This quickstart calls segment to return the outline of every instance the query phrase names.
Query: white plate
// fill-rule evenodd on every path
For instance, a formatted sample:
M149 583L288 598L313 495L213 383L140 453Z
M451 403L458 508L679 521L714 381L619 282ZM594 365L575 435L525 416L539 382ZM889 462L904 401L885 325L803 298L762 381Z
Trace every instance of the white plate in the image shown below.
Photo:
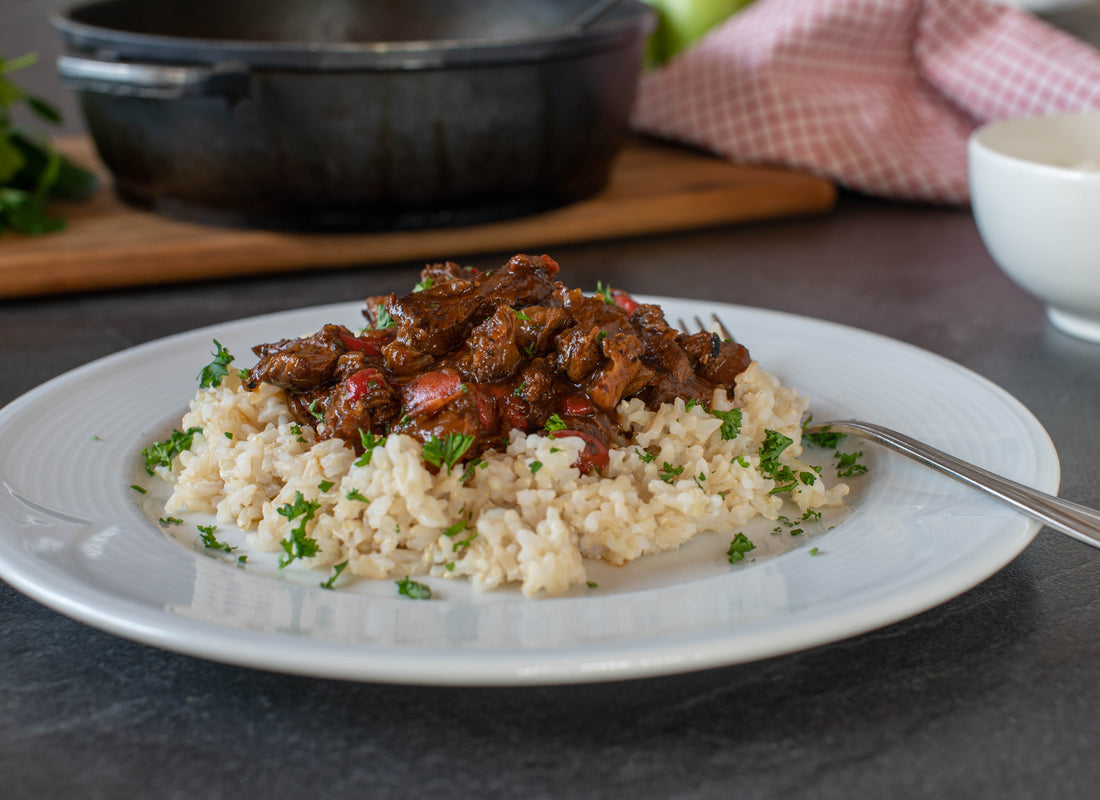
M559 683L634 678L747 662L853 636L924 611L974 586L1011 561L1034 538L1038 524L930 470L863 443L872 471L855 482L848 513L831 528L788 540L791 550L730 566L721 554L732 532L709 535L678 552L645 558L621 569L597 565L598 587L551 599L525 599L516 589L478 594L459 581L432 580L436 596L425 602L399 597L391 581L360 581L334 592L319 588L316 574L287 574L180 544L147 516L132 482L151 483L140 467L141 449L179 423L216 336L246 366L251 345L313 330L326 322L360 325L359 304L341 304L255 318L182 334L118 353L54 379L0 410L0 577L43 604L91 625L154 646L220 661L308 675L399 683L486 685ZM759 309L645 297L664 306L670 320L718 312L766 369L811 398L816 419L854 417L890 425L972 462L1048 492L1056 491L1060 477L1056 453L1044 429L1022 405L995 385L952 362L900 342L834 324ZM770 536L768 523L746 532L759 541Z

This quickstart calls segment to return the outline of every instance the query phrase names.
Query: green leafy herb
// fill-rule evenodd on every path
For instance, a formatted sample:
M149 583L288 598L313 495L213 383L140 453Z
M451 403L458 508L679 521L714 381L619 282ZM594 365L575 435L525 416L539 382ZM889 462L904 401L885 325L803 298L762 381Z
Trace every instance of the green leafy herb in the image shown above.
M185 431L174 430L168 439L151 445L142 451L145 461L145 468L148 474L154 474L155 468L159 466L171 468L172 459L184 451L190 449L195 433L201 433L201 427L192 427Z
M235 358L215 338L214 342L215 348L213 361L204 367L200 372L198 376L200 388L214 388L219 386L224 378L228 373L228 366Z
M531 321L531 318L527 314L523 312L518 310L514 310L516 320L527 321Z
M355 466L366 466L370 464L373 452L375 448L384 444L386 440L386 436L377 436L359 429L361 444L364 449L363 454L355 462Z
M429 277L423 279L415 284L412 290L413 293L419 292L434 287L434 280Z
M52 125L61 123L61 114L45 100L27 93L6 76L36 63L36 55L31 53L12 59L0 61L0 234L8 230L30 235L40 235L65 228L65 219L50 216L46 207L48 201L55 199L84 200L95 190L98 181L92 173L73 164L53 148L45 138L20 129L13 124L13 109L22 103L40 120Z
M319 546L317 542L306 534L305 528L308 521L312 519L320 506L319 501L306 501L300 491L296 491L294 502L285 504L276 510L278 514L287 518L288 522L299 519L298 525L290 531L290 535L281 541L284 553L279 560L279 567L284 568L298 558L304 558L316 555L319 550Z
M746 554L756 547L743 533L737 533L733 538L728 549L727 554L729 563L733 564L744 560Z
M334 482L327 480L322 480L318 485L318 489L323 493L327 492L335 485Z
M232 440L233 438L233 433L228 431L224 431L224 436L228 439Z
M130 488L142 494L147 494L148 490L136 484L130 484Z
M476 469L484 469L488 467L488 465L481 457L477 457L468 462L462 476L462 482L465 483L469 481L473 476Z
M238 377L242 382L246 381L250 378L251 374L250 369L246 368L242 368L237 370Z
M233 551L235 548L217 539L215 532L218 526L214 525L198 525L197 528L200 534L200 539L205 548L220 550L228 553Z
M170 516L159 518L158 522L162 525L166 526L173 525L180 525L184 522L182 519Z
M803 433L802 438L814 445L826 449L831 449L835 450L838 446L840 441L845 437L845 434L834 432L828 429L819 432L811 433L805 432L805 428L810 425L812 418L812 413L802 425L803 429Z
M706 475L704 472L700 472L697 476L693 477L696 484L700 489L705 491L703 484L704 481L706 481Z
M809 555L812 556L816 556L820 554L818 547L814 546L816 547L812 547L809 551Z
M635 453L640 460L644 463L651 463L657 458L657 454L642 450L638 448L635 448Z
M323 422L325 415L323 411L319 411L317 408L318 399L316 398L311 401L307 407L307 410L314 419L319 422Z
M514 388L511 394L515 397L521 397L525 391L527 386L525 381L523 381Z
M455 465L469 449L474 441L474 436L452 432L442 439L434 436L422 446L422 457L429 463L441 469L444 464L450 472Z
M369 499L364 496L358 489L354 488L346 492L345 496L347 499L369 504Z
M543 465L541 461L535 460L530 463L529 468L532 475L536 473L541 469Z
M396 324L389 312L385 308L383 304L379 303L376 308L376 329L384 329L394 327Z
M867 466L858 462L863 455L861 451L850 453L841 453L838 451L833 455L838 459L837 466L837 475L840 477L850 477L856 474L866 473L868 470Z
M597 281L597 285L596 294L602 297L605 303L610 305L614 305L614 301L612 297L612 291L610 285L604 285L601 281Z
M346 560L335 565L334 564L333 573L327 580L320 582L320 587L325 589L334 590L334 582L346 568L348 565L348 561Z
M549 417L544 425L544 429L548 432L553 432L567 429L567 425L556 412Z
M407 576L395 582L398 589L398 594L413 599L430 599L433 595L430 587L424 584L412 580Z
M741 409L732 409L728 411L721 411L712 409L710 413L722 421L720 432L723 440L735 440L740 433L742 422L742 413Z
M733 461L743 468L747 468L751 466L751 463L748 459L744 454L740 454Z
M792 491L796 486L798 481L792 468L779 462L780 455L793 443L793 439L773 430L766 430L764 441L759 448L760 470L761 474L774 480L775 485L770 494Z
M676 477L683 473L684 469L684 466L675 466L675 467L668 462L664 462L658 474L659 478L666 483L671 484Z
M586 584L588 588L593 589L598 588L598 583L597 583L593 581L586 581Z

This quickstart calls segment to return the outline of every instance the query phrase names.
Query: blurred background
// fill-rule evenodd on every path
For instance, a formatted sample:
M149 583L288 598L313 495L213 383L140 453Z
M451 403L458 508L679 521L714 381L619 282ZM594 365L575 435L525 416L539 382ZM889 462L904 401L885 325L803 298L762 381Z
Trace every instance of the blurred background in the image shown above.
M56 12L80 4L71 0L0 0L0 57L10 59L33 51L40 57L36 65L19 73L18 80L21 87L54 103L63 116L63 125L49 131L53 134L83 133L83 127L74 94L61 86L56 73L55 61L61 50L60 39L50 24L50 17ZM1100 46L1100 0L1011 0L1011 4L1027 8L1054 25Z

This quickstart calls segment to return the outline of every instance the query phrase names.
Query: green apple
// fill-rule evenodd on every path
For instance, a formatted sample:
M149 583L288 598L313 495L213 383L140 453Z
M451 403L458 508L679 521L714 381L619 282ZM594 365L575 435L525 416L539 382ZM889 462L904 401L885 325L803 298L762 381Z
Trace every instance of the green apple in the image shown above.
M660 64L686 49L711 29L751 2L751 0L646 0L658 13L658 24L648 43L647 63L651 65Z

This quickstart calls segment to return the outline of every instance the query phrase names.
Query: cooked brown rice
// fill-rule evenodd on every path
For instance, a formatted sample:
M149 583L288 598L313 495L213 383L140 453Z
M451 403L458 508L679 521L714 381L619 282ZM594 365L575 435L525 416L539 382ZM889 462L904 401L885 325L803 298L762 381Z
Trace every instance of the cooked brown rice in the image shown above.
M800 461L800 421L808 403L753 363L738 379L732 402L721 388L714 393L713 410L742 409L741 433L728 441L720 436L721 420L699 405L687 409L681 400L652 412L636 399L622 402L619 415L634 444L612 452L603 474L581 475L574 465L583 441L512 432L506 452L487 452L483 466L466 473L462 464L434 475L421 459L421 445L409 436L393 435L373 451L369 464L359 467L355 451L341 439L318 440L314 429L294 423L283 390L264 384L254 391L245 391L233 370L217 388L199 389L181 425L201 428L190 448L157 474L175 484L166 510L215 513L219 523L238 525L258 549L278 552L295 522L278 512L297 495L320 504L304 530L319 546L318 554L302 561L306 567L329 567L347 561L347 573L373 578L415 576L466 577L480 590L518 582L526 595L557 595L586 580L585 558L601 559L619 565L648 554L674 549L702 531L734 531L756 516L774 520L781 514L784 500L771 492L776 482L761 473L758 452L769 429L794 440L779 459L799 473L811 469ZM827 488L820 478L809 485L800 482L789 495L802 512L839 505L849 489L842 483ZM668 482L660 477L665 464L684 469Z

